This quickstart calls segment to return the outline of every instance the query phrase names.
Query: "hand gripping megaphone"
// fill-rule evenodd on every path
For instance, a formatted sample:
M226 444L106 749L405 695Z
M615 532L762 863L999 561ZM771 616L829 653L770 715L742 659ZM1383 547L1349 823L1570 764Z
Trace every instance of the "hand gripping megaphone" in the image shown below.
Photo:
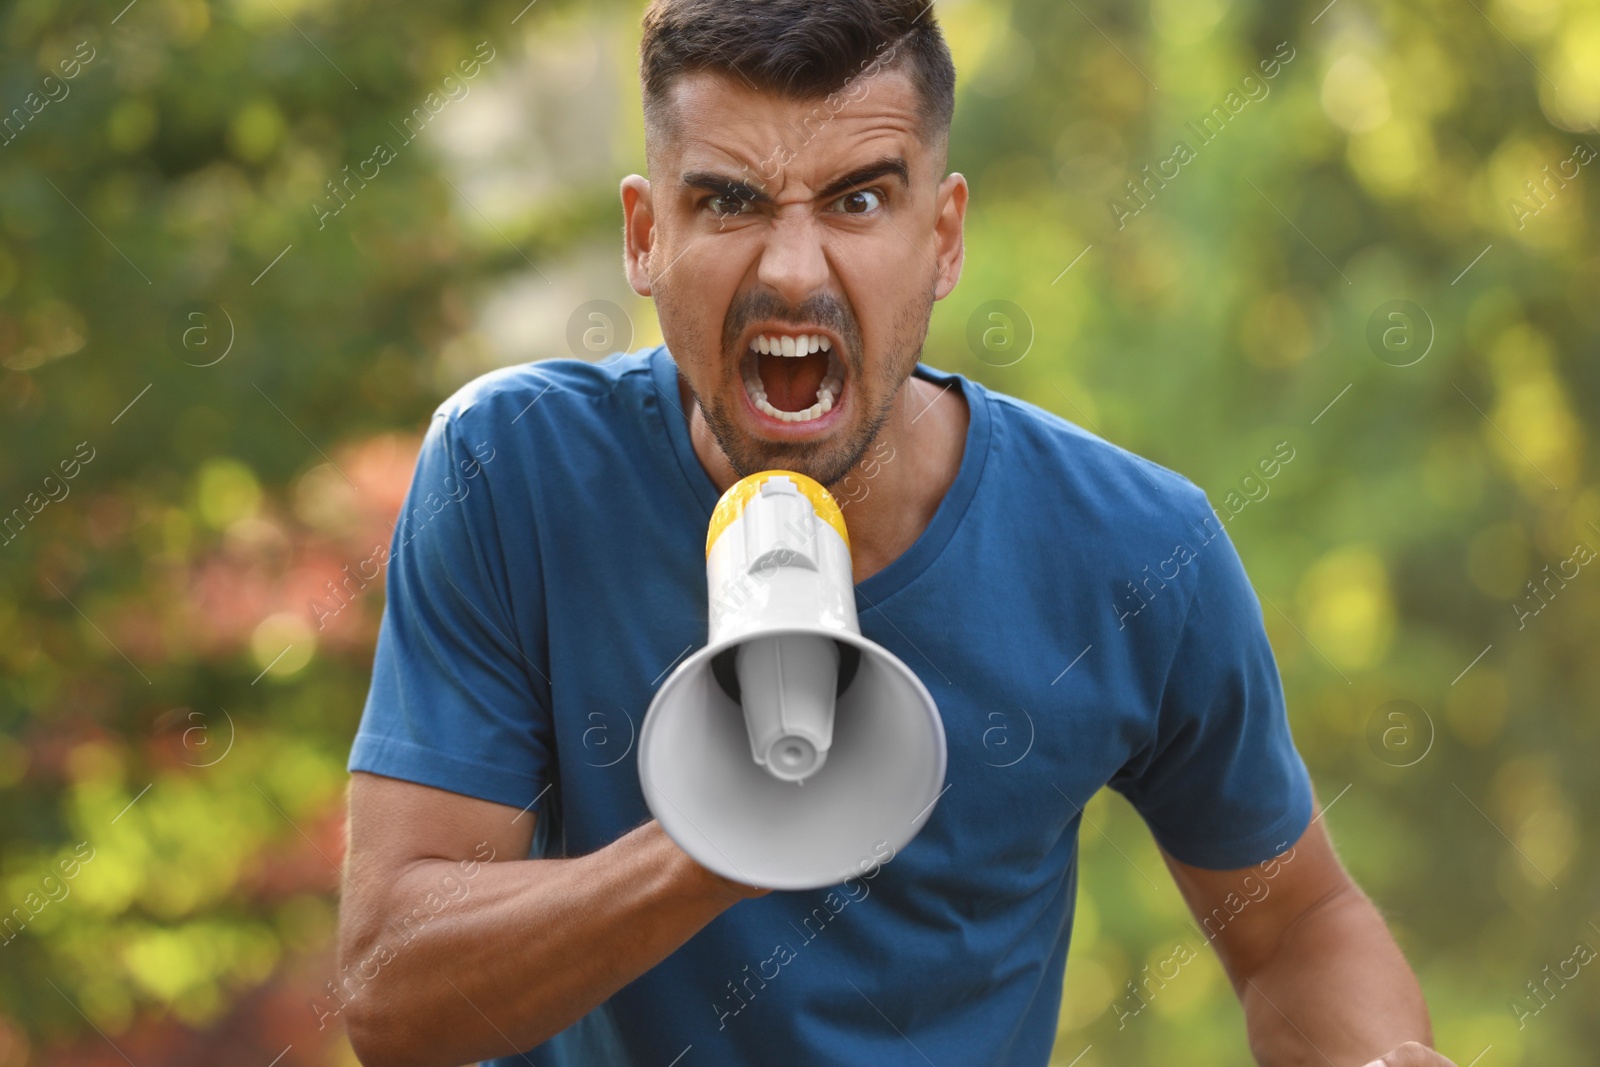
M769 889L801 890L838 884L880 856L884 843L897 852L921 830L941 792L946 768L946 740L937 707L922 682L900 659L859 633L848 535L839 505L821 484L796 472L770 470L744 477L722 496L711 517L707 540L709 643L676 668L653 699L640 734L638 766L645 802L668 835L699 864L729 879Z

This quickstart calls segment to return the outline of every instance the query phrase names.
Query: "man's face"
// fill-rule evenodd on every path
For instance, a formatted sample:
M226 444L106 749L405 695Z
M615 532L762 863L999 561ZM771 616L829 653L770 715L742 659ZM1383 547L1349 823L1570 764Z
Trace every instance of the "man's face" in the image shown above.
M633 176L623 183L630 279L637 291L654 297L664 337L722 452L740 476L772 467L799 471L830 485L845 476L875 440L903 383L919 360L933 301L947 295L959 275L965 186L960 174L938 181L943 148L923 143L915 88L905 73L889 71L858 79L830 98L797 103L757 92L737 77L704 72L682 76L672 87L673 128L650 147L652 183Z

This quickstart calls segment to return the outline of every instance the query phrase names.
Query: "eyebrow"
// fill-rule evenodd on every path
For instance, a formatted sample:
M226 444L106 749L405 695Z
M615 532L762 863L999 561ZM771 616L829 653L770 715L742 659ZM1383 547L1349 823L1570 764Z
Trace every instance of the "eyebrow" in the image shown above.
M828 200L885 176L896 176L904 186L910 186L908 165L901 156L882 158L858 168L832 181L817 194L817 199ZM740 179L709 171L693 171L682 176L684 188L697 189L758 204L767 204L773 201L763 188Z
M739 179L708 171L687 172L682 179L684 187L690 189L699 189L716 194L756 203L770 203L771 199L762 188Z
M823 188L818 195L818 199L828 200L880 178L891 175L898 177L903 186L910 187L909 169L904 159L896 156L883 158L868 164L840 177Z

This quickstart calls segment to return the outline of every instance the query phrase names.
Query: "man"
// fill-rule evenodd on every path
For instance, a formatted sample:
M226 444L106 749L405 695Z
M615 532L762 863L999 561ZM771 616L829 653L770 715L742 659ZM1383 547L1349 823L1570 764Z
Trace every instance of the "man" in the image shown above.
M453 1064L479 1057L543 1064L1045 1064L1055 1035L1076 882L1080 809L1106 783L1136 804L1240 995L1259 1062L1438 1066L1421 993L1380 917L1335 859L1289 734L1279 681L1249 582L1202 493L1185 480L1028 405L919 363L931 309L959 280L967 183L944 168L955 81L948 51L924 0L656 0L645 17L641 55L649 174L622 181L626 276L656 303L666 346L593 366L568 360L506 369L474 382L440 408L427 434L390 563L388 600L364 719L351 756L350 853L340 929L344 976L321 1014L341 1014L365 1064ZM730 882L697 866L648 818L631 741L660 679L706 632L703 535L714 502L739 476L767 468L795 469L845 493L862 631L911 665L938 701L949 742L949 785L919 837L835 890L780 894ZM997 759L991 729L1023 708L1035 733L1025 757Z

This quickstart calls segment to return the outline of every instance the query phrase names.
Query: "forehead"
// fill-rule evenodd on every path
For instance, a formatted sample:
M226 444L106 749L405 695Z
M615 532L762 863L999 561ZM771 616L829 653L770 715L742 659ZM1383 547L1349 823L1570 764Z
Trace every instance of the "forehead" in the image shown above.
M738 76L702 71L683 75L668 89L672 121L655 153L667 179L689 171L708 169L741 175L747 170L762 180L777 174L777 184L814 174L825 180L829 172L874 158L897 156L905 159L915 175L928 152L921 135L920 98L908 73L892 69L854 80L834 96L795 100L756 90Z

